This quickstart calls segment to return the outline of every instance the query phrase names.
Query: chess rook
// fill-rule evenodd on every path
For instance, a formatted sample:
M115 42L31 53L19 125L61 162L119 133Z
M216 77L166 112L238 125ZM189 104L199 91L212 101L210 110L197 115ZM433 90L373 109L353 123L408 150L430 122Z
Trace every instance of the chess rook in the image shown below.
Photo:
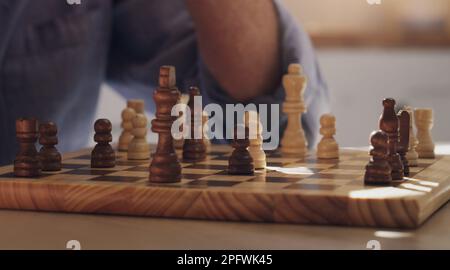
M91 168L110 168L115 166L115 153L110 143L112 140L112 136L111 132L112 130L112 126L111 122L107 119L99 119L95 122L94 127L95 133L94 137L94 141L98 143L96 145L91 153Z
M41 162L42 171L57 171L61 170L61 155L55 146L58 144L57 131L57 127L55 123L51 122L47 122L39 125L39 132L40 136L39 138L39 142L42 146L39 152L39 158Z
M371 148L370 152L371 158L369 163L367 164L364 179L365 185L384 185L392 183L391 168L387 160L388 152L388 138L387 134L382 131L374 131L370 137Z
M175 68L171 66L164 66L160 68L159 82L159 86L155 91L153 95L156 106L156 118L152 120L152 131L158 134L158 142L156 151L153 156L149 171L150 171L149 182L164 183L179 182L181 179L181 165L176 154L173 143L173 138L171 132L171 127L176 117L171 116L171 111L173 107L178 101L180 97L180 93L176 87Z
M190 87L189 92L190 96L188 104L191 113L190 122L190 138L184 140L183 151L183 160L186 162L198 162L206 159L206 146L204 142L203 134L202 111L195 111L194 100L195 96L200 96L200 90L196 87ZM195 135L201 136L199 139L195 138Z
M307 154L307 144L301 120L302 113L306 112L303 96L307 83L307 78L302 73L302 67L298 64L291 64L288 68L288 74L283 76L283 85L285 90L286 98L281 110L287 115L288 120L286 129L285 129L281 143L281 152L285 154L290 154L303 157Z
M426 158L424 159L431 158L429 159L435 158L434 150L435 146L432 140L431 134L431 130L433 126L433 113L432 109L415 109L414 114L415 124L416 122L418 144L416 150L418 152L419 158Z
M248 134L255 137L249 139L250 144L249 145L248 150L253 160L255 170L256 169L266 169L266 155L262 147L263 143L262 132L262 124L260 120L259 115L256 111L246 111L244 117L244 123L249 130L250 133ZM252 133L253 128L257 132Z
M133 127L132 132L133 137L130 143L129 143L127 156L129 160L145 160L150 158L150 146L146 139L147 133L147 123L148 125L147 119L145 115L141 113L137 113L131 122Z
M409 143L408 150L406 156L406 157L408 161L409 167L417 167L418 165L418 154L416 150L417 142L417 140L414 134L413 125L413 110L411 107L405 106L403 110L409 111L408 112L410 116L410 120L409 129L410 127L409 136Z
M400 137L399 142L397 147L397 151L403 164L404 176L409 176L409 163L406 154L408 150L409 146L409 142L410 134L409 136L410 128L410 115L408 111L404 110L403 110L398 113L398 115L400 126L399 131Z
M392 180L402 180L404 175L403 166L399 155L397 151L397 146L399 142L399 120L395 112L395 99L388 98L383 100L383 104L384 108L379 123L380 129L386 133L388 137L388 146L389 150L388 157L388 161L391 167L392 171Z
M324 136L319 143L317 147L317 157L320 159L339 159L339 147L334 137L336 131L335 124L336 120L334 116L330 114L323 114L320 119L321 128L320 129L320 134Z
M228 161L229 162L228 169L228 173L234 175L254 175L254 167L253 160L248 150L250 144L249 137L249 131L248 127L243 127L239 128L236 126L234 133L234 139L232 145L234 149ZM241 134L241 133L243 129L244 133L245 134Z
M16 122L16 136L19 146L19 150L14 161L14 175L17 177L36 177L41 175L41 165L35 145L38 137L38 121L35 119L17 119Z

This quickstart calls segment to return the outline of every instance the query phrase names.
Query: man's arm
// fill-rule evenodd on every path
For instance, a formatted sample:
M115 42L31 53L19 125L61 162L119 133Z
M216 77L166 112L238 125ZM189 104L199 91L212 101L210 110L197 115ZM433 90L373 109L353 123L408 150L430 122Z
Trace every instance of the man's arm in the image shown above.
M244 1L216 0L187 0L188 8L195 24L200 51L203 60L214 77L229 96L239 101L244 102L269 92L277 87L281 73L280 62L280 44L277 14L272 0Z

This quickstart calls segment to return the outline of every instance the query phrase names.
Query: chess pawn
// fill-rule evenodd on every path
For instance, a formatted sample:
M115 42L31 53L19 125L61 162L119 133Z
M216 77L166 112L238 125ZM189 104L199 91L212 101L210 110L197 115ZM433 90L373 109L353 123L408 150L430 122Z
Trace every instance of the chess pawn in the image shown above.
M133 137L128 147L128 160L145 160L150 158L150 146L146 139L147 133L147 123L148 125L147 119L144 114L137 113L131 122L133 127L132 132Z
M325 114L321 116L320 121L321 126L320 133L323 137L319 143L317 147L317 157L320 159L339 159L339 146L334 138L335 132L336 134L335 121L336 121L334 116L330 114Z
M391 168L387 160L388 150L388 136L384 132L380 131L375 131L371 134L370 141L372 146L370 152L371 158L369 163L367 164L364 179L365 185L380 185L387 184L391 183L392 179L391 174Z
M92 151L91 156L91 168L110 168L115 166L115 153L110 143L112 140L111 130L112 132L112 126L111 122L107 119L98 119L94 125L95 134L94 136L94 140L97 144Z
M47 122L39 125L39 134L40 132L39 142L42 146L39 152L39 156L41 163L42 167L42 171L57 171L61 170L61 155L56 148L55 145L58 144L57 131L57 126L52 122Z
M201 161L206 159L206 145L204 144L203 131L203 123L201 111L195 112L194 99L196 96L200 96L200 90L196 87L191 87L189 91L190 97L188 104L190 111L191 115L190 120L190 139L185 139L183 147L183 160L187 162L196 162ZM199 136L198 138L195 136Z
M302 73L302 67L298 64L291 64L288 68L288 74L283 76L283 85L285 89L286 98L282 108L283 112L287 114L288 122L281 141L281 151L285 154L303 157L307 154L307 144L301 120L302 113L307 112L304 103L303 96L307 83L307 78Z
M16 122L16 134L17 140L19 144L19 150L14 161L14 175L17 177L36 177L41 175L41 165L35 145L38 137L38 121L35 119L17 119Z
M435 158L434 150L435 146L432 140L431 135L431 130L433 126L433 113L432 109L415 109L414 114L415 121L417 130L417 134L418 144L416 150L418 152L419 158Z
M128 151L128 147L130 143L133 138L132 132L133 128L133 124L132 121L136 115L136 114L135 110L129 107L128 107L123 110L121 115L122 119L122 121L121 126L123 130L119 138L118 150L121 151Z
M413 125L413 111L411 107L405 107L404 110L408 111L408 112L410 116L410 122L409 129L410 127L409 136L409 145L408 150L406 156L407 159L409 164L409 167L417 167L418 165L418 154L416 150L417 144L418 143L416 138L414 134Z
M397 115L395 112L395 100L391 98L387 98L383 100L383 105L384 109L379 122L380 129L386 133L388 137L388 146L389 150L388 155L388 160L390 167L391 165L392 180L402 180L404 175L404 169L399 155L397 151L397 146L399 142L399 120Z
M211 142L209 138L207 137L206 133L209 129L208 123L209 117L207 112L205 111L203 111L202 115L203 133L203 140L206 148L206 152L209 152L211 147Z
M234 149L229 159L228 173L235 175L254 175L254 169L253 160L248 150L250 144L249 137L249 132L247 127L240 127L242 128L235 127L234 138L232 145ZM243 128L244 134L241 133Z
M250 139L249 140L250 144L249 145L248 150L253 160L255 170L256 169L265 169L267 164L266 163L266 155L262 147L263 143L262 132L262 124L260 121L258 113L254 111L246 111L244 117L245 125L249 130ZM255 129L254 133L251 129Z

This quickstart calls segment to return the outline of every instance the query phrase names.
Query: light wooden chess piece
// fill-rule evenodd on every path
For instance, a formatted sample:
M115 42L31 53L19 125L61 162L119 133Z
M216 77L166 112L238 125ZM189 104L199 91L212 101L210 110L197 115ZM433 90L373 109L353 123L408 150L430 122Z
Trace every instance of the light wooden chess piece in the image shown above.
M416 150L417 144L417 140L414 134L413 125L413 110L410 106L405 106L404 109L406 111L410 114L410 125L409 140L409 144L408 151L406 155L410 167L417 167L418 165L418 154Z
M258 113L254 111L246 111L244 117L245 125L250 131L250 139L249 137L250 144L248 150L250 154L253 159L255 169L266 169L266 155L262 147L263 142L262 133L262 124L259 117ZM255 128L257 130L251 130Z
M150 146L146 139L147 131L147 119L144 114L138 113L132 121L133 126L132 133L134 137L131 141L128 147L128 160L145 160L150 158Z
M418 144L416 150L418 152L419 158L435 158L434 150L435 146L432 140L431 135L431 130L433 126L433 113L432 109L415 109L414 114L415 121L417 130L417 134Z
M302 113L306 112L303 96L307 83L307 78L302 73L302 67L298 64L291 64L288 68L288 74L283 76L283 85L285 89L286 98L282 108L283 112L287 114L288 121L281 143L281 152L285 154L292 154L303 157L307 154L307 143L301 121Z
M321 128L320 129L320 134L324 136L319 143L317 147L317 157L320 159L339 159L339 147L334 137L336 132L335 123L336 120L334 116L330 114L323 114L320 119Z
M175 149L183 149L184 142L184 138L179 138L181 139L174 139L173 141ZM187 94L182 94L179 99L178 104L183 104L187 105L189 99L189 95ZM183 114L179 117L182 119L182 123L184 123L186 118L185 112L183 112ZM183 132L183 124L182 124L180 130L180 132Z
M211 143L210 139L206 136L205 132L209 129L208 124L209 117L207 112L205 111L203 111L202 115L203 133L203 137L204 143L206 147L206 151L209 152L211 147Z
M135 110L134 109L127 106L128 107L124 109L121 114L122 120L121 126L123 130L119 138L118 146L118 150L121 151L128 151L128 146L131 141L133 137L132 132L133 126L132 121L136 114Z

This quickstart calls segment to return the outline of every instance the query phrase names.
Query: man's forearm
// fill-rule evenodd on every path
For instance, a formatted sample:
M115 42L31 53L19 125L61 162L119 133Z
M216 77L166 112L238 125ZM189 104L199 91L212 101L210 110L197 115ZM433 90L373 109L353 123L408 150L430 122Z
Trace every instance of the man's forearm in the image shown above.
M280 52L277 14L272 0L259 0L255 1L247 0L236 1L232 0L186 0L195 24L201 54L211 73L229 95L239 101L245 101L269 92L275 88L280 79Z

